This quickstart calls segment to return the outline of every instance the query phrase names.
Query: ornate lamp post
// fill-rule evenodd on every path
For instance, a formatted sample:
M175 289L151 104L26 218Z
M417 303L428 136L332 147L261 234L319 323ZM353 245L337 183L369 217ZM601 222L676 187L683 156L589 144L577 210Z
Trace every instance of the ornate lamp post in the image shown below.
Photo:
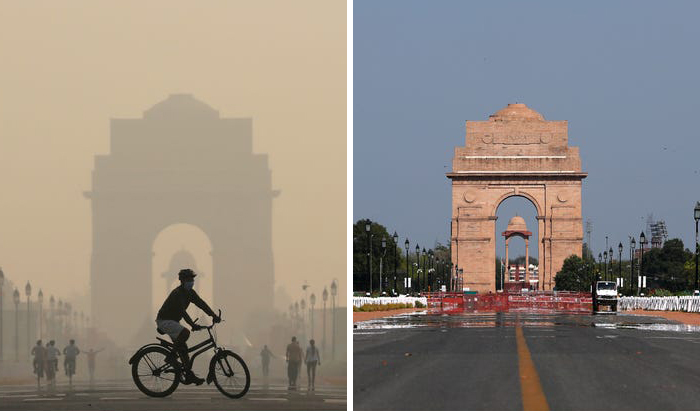
M30 319L31 315L30 306L31 293L32 289L30 284L29 281L28 281L25 287L25 291L27 299L27 348L29 352L31 344L30 339Z
M420 274L419 268L420 258L420 247L417 243L416 248L416 263L417 283L417 289L419 293L421 291Z
M20 296L19 292L16 287L13 294L13 301L15 305L15 351L16 361L19 361L19 330L18 326L19 322L18 315L18 307L20 300Z
M43 339L43 292L40 288L38 295L37 295L39 306L39 323L40 339Z
M630 252L631 256L630 261L631 261L630 268L630 295L634 295L634 284L633 280L634 266L635 255L636 241L634 237L632 237L630 241Z
M622 280L621 263L621 257L623 249L623 246L621 242L620 242L618 246L619 256L619 262L618 260L619 266L619 276ZM621 285L620 285L621 287L623 286Z
M0 362L2 361L3 357L3 301L3 293L4 277L4 273L0 267Z
M698 290L699 286L698 285L698 256L700 253L700 244L698 241L698 223L700 220L700 200L696 205L694 209L695 231L695 238L696 242L695 253L695 290Z
M393 240L393 245L395 257L394 276L394 294L398 294L397 278L398 276L397 272L398 270L398 236L396 232L396 230L392 236Z
M59 298L57 306L58 308L57 313L58 319L57 321L55 333L58 334L53 337L56 338L60 336L62 337L64 333L63 320L63 313L64 305L63 301Z
M409 261L409 248L410 242L409 244L409 239L407 238L404 243L406 254L406 275L403 281L408 281L405 279L410 278ZM409 283L405 282L404 288L404 292L407 292L406 287L407 289Z
M335 304L337 292L337 283L335 279L334 279L331 285L331 294L332 298L331 302L332 312L331 314L333 322L332 323L332 359L335 360L335 346L336 348L335 339L336 331L335 308Z
M305 322L306 312L305 314L306 307L306 303L305 299L302 299L300 302L300 308L302 315L302 335L306 336L305 335L306 329L305 331L306 326Z
M324 285L323 294L322 292L323 308L323 331L322 346L322 350L325 356L326 350L325 352L326 346L326 304L328 297L328 292L326 287Z
M310 297L310 312L311 332L311 337L313 340L314 336L314 308L316 300L315 294L313 292Z
M371 242L371 221L367 220L365 227L367 235L367 241L368 247L367 256L367 260L369 276L369 292L371 297L372 291L372 279L371 256L372 247Z
M642 287L641 280L643 276L643 261L644 247L647 242L646 239L644 232L641 232L640 237L640 245L641 251L640 262L639 277L639 281L640 283L637 292L639 296L640 292L640 291Z
M607 250L603 252L604 262L604 266L603 279L604 281L607 280L607 262L608 254Z
M48 334L53 336L55 332L55 303L56 303L55 299L53 295L51 295L49 300L51 315L50 314L51 320L49 324L50 324L47 328Z
M610 281L612 281L613 275L613 251L612 247L610 247L608 252L609 258L609 268L610 276L609 274ZM607 276L608 276L607 272L606 275Z
M423 280L423 289L427 289L429 288L429 284L427 280L427 272L426 259L427 255L426 250L424 247L422 250L422 260Z
M379 283L379 294L381 297L382 293L382 287L386 285L386 281L382 278L384 276L383 267L384 258L386 253L386 238L382 236L381 243L382 251L382 255L380 258L380 262Z

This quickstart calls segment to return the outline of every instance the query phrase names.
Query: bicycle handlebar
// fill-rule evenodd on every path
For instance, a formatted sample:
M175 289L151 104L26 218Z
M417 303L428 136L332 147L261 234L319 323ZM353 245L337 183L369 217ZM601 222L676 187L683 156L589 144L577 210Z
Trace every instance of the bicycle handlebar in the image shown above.
M210 325L199 325L200 329L196 331L207 329L205 330L210 330L218 323L214 322ZM220 322L224 320L221 319L221 311L220 308L217 316L220 318ZM193 320L193 322L196 326L196 323L199 318L197 318Z

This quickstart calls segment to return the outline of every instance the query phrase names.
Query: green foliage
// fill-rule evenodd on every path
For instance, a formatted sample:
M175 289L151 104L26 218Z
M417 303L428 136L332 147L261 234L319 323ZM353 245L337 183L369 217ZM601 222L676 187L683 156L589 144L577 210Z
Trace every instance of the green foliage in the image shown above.
M369 276L368 255L371 248L372 288L377 289L379 284L380 260L382 264L382 271L385 277L382 281L389 281L392 288L393 285L394 270L405 273L405 263L402 258L402 251L399 244L395 244L393 240L393 233L389 233L384 226L376 222L371 222L371 228L368 235L365 226L371 220L361 219L356 222L353 227L353 274L354 290L360 290L369 291ZM383 237L386 241L386 248L381 247ZM397 278L403 278L401 273ZM397 283L403 281L397 279Z
M565 259L561 270L555 275L555 285L557 290L576 291L581 291L585 292L590 291L592 283L592 269L591 265L586 263L582 258L576 255L571 255Z
M365 304L360 307L353 306L353 312L366 312L387 311L400 309L413 308L412 304L404 303L395 303L393 304Z
M692 288L694 284L694 270L689 270L695 267L687 262L693 259L693 255L690 251L685 249L682 240L678 239L670 239L664 243L663 247L649 250L644 252L642 274L647 276L647 286L652 289L658 288L668 290L674 293L686 289Z
M415 301L415 308L425 308L425 306L422 302L418 301Z

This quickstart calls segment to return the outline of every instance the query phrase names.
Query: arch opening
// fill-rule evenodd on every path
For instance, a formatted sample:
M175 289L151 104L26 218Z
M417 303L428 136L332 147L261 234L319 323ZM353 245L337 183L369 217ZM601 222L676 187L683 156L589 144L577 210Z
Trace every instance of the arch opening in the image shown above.
M529 198L523 195L510 195L501 200L496 207L495 242L495 281L497 290L509 289L509 285L514 288L525 287L535 289L543 289L539 282L539 259L540 255L539 238L539 224L536 204Z
M151 271L152 293L152 314L154 319L164 300L173 289L179 285L177 274L181 268L192 268L198 274L195 283L195 289L200 296L212 306L213 300L213 274L212 245L208 235L196 225L183 223L176 223L166 227L157 234L152 243L152 267ZM203 315L201 310L190 305L189 312L193 318Z

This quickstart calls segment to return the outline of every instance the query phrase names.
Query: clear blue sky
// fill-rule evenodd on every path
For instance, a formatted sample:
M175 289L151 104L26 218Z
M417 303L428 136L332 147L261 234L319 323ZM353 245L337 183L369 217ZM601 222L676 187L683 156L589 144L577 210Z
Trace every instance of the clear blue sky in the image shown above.
M405 236L426 246L448 242L451 201L450 181L444 175L451 167L453 148L464 144L465 120L483 120L509 103L522 102L541 113L548 120L569 120L569 145L580 147L583 169L590 174L583 183L583 218L593 222L592 242L595 253L603 250L606 235L613 246L622 240L627 254L628 235L639 235L650 212L667 223L670 238L680 237L688 248L693 249L694 234L693 207L700 198L700 78L699 2L605 1L575 2L354 0L354 62L353 219L371 218L398 232L403 243ZM497 231L517 212L525 216L529 227L534 228L534 208L525 201L512 200L499 209ZM502 241L496 251L502 254Z

